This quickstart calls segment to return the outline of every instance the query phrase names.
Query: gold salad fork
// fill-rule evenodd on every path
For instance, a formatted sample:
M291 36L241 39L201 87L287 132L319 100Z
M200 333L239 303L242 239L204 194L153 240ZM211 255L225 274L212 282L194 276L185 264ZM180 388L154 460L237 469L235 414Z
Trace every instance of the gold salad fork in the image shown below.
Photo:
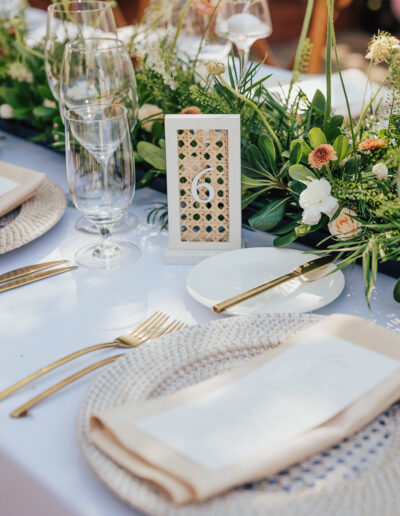
M47 365L0 392L0 400L4 399L41 376L65 364L74 359L94 351L113 347L122 348L130 348L135 347L152 338L156 338L168 332L177 330L185 326L181 321L174 320L164 327L170 316L157 311L140 324L133 329L130 333L119 336L114 341L90 346L74 352Z
M56 392L78 379L103 366L112 363L124 354L118 354L99 361L93 364L62 380L39 394L10 413L10 416L14 418L19 418L28 415L29 409L37 405L42 401ZM159 331L153 336L150 338L154 338L168 334L186 327L186 324L179 321L175 320L166 327Z

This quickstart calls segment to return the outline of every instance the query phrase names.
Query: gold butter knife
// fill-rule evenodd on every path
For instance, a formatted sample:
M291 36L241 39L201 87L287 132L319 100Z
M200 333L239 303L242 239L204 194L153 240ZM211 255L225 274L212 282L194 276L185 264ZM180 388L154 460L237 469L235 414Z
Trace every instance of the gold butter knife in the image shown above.
M215 304L212 308L214 312L219 313L233 306L267 291L285 282L308 273L318 268L324 267L334 260L334 255L327 255L313 260L312 260L301 265L289 273L259 286L237 295L219 303Z
M53 276L72 270L77 269L77 266L70 266L52 270L35 273L26 275L18 279L12 280L14 281L9 281L0 286L0 293L19 287Z
M36 272L62 264L68 262L68 260L59 260L57 261L45 262L16 269L7 273L0 275L0 283L12 280L26 275L31 273Z

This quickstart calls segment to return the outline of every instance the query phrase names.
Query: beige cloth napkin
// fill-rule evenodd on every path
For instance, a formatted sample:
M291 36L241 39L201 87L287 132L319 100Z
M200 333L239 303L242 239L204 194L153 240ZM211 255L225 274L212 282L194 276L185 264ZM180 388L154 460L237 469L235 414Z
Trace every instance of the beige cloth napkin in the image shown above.
M90 430L91 440L96 446L120 465L135 475L154 483L169 500L178 505L190 502L201 501L239 485L268 477L292 465L341 441L361 428L400 398L400 369L393 373L350 406L323 424L277 447L223 470L209 471L158 441L135 426L134 421L179 405L213 390L218 386L228 384L272 359L315 331L323 331L365 348L400 361L400 335L357 317L341 315L333 315L321 322L297 333L279 346L254 358L241 367L167 396L113 408L92 416Z
M46 178L44 173L37 172L4 162L0 162L0 217L8 213L35 195L38 189L44 182ZM9 190L3 193L4 189Z

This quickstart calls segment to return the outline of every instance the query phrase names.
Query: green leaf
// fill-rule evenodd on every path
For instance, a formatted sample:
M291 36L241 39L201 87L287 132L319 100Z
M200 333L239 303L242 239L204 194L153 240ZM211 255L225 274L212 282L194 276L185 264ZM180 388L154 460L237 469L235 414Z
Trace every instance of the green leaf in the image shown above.
M341 134L341 129L340 129L343 123L344 119L345 118L341 115L334 115L330 120L324 130L325 134L329 143L335 140L335 138Z
M291 165L294 165L299 163L301 159L302 155L302 146L300 142L296 142L291 151L289 159Z
M278 229L274 230L273 233L277 235L284 235L290 232L291 232L298 226L299 222L298 220L294 220L286 224Z
M247 156L250 163L251 167L255 170L261 175L265 175L268 171L266 168L264 160L262 155L259 149L256 145L252 144L247 147Z
M55 100L53 95L49 87L45 85L38 85L37 88L38 93L44 98L52 100Z
M294 165L290 166L289 170L289 174L291 178L302 183L307 185L309 183L316 178L312 171L303 165L299 164Z
M400 303L400 278L399 278L396 283L394 288L393 295L394 298L396 302Z
M144 159L148 163L155 168L159 170L166 170L166 158L165 151L159 147L155 145L148 142L141 141L138 144L137 150L140 157Z
M325 135L321 129L317 127L313 127L309 132L309 139L312 147L315 148L323 144L327 144L327 139Z
M339 135L335 140L333 144L333 146L336 152L338 158L337 161L338 162L342 161L345 157L346 156L349 145L349 143L346 137L342 135Z
M57 109L48 107L41 105L42 106L38 106L33 109L33 115L40 118L49 118L55 115L58 111Z
M314 95L312 102L312 108L319 112L319 114L323 115L325 111L326 101L324 96L322 92L318 89L317 90Z
M286 209L286 205L289 200L288 198L273 201L269 204L260 210L253 216L249 220L249 225L255 229L263 231L267 231L271 229L277 225L282 219L285 213Z
M276 170L276 153L274 144L272 140L268 135L262 134L259 138L258 144L261 151L266 161L267 165L270 170Z
M296 194L300 195L302 191L306 188L306 185L303 183L296 180L291 180L288 185L291 191L295 193Z
M263 193L263 190L258 190L254 192L248 192L242 193L242 198L241 203L242 209L246 208L248 206L258 197Z
M290 145L290 150L291 152L296 144L296 143L300 143L302 148L302 153L304 157L308 157L308 156L312 151L311 147L309 146L305 140L301 139L292 140L292 141Z
M243 173L242 174L241 179L241 183L242 187L244 190L248 189L257 188L261 187L265 185L265 180L258 178L249 177Z
M354 158L350 158L352 159L347 160L345 164L345 169L344 171L346 175L350 175L355 174L358 172L358 161Z
M280 247L288 244L296 240L297 236L294 230L286 235L280 236L274 239L273 243L274 247Z

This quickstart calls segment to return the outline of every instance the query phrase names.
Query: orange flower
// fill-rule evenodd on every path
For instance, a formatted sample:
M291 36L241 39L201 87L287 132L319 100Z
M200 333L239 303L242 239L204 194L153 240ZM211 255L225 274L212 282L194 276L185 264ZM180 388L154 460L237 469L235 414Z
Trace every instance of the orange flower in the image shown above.
M208 0L193 0L191 7L197 12L201 14L209 15L213 13L217 5L213 5L213 2ZM218 12L219 8L215 11Z
M360 142L358 146L358 150L367 152L372 150L386 148L387 144L386 140L378 138L372 138L374 139L370 139Z
M200 108L196 106L190 106L183 109L182 110L180 114L188 114L195 115L202 114L202 112Z
M325 165L331 161L338 160L337 155L332 145L328 144L322 144L316 148L309 154L308 159L308 163L313 167L319 170Z

